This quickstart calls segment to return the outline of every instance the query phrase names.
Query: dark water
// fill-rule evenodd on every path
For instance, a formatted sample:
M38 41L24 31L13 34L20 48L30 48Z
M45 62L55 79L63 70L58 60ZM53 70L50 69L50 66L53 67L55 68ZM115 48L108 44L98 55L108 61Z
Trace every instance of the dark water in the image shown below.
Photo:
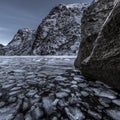
M73 65L75 57L0 57L0 120L120 120L120 96L119 92L114 91L113 89L99 81L89 81L81 75L79 70L76 70Z

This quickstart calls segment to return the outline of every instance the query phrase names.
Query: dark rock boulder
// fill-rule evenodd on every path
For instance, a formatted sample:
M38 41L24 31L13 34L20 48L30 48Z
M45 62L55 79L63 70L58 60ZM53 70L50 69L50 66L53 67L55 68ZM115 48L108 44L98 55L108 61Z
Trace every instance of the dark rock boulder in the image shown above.
M87 4L83 4L77 3L79 4L71 4L67 5L61 4L52 9L50 13L48 15L42 22L39 26L37 30L36 37L36 39L33 46L33 54L38 55L64 55L66 54L75 55L78 50L79 46L79 42L81 38L81 23L80 23L83 11L88 5Z
M83 16L81 22L81 42L79 50L78 56L75 62L75 66L78 67L80 67L81 62L87 57L89 56L93 48L94 44L95 41L101 29L101 27L105 21L106 19L113 7L114 0L94 0L90 6L83 12Z
M96 79L101 80L116 88L120 89L120 2L117 2L117 3L114 7L104 24L94 44L95 44L93 49L89 57L85 59L82 63L81 68L83 74L91 78L92 78Z
M35 31L33 30L27 29L26 28L18 30L17 34L16 34L10 43L5 47L4 46L5 54L6 55L31 55L32 51L32 47L35 39Z

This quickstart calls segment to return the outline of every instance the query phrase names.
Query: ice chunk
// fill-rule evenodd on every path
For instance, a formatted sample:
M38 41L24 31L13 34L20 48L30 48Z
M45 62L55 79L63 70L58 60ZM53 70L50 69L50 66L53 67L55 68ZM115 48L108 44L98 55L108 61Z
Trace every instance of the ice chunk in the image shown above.
M81 111L81 110L75 107L76 108L68 107L70 108L65 108L65 111L67 115L70 120L83 120L85 117Z
M118 99L112 101L112 102L117 105L120 106L120 99L116 100Z
M111 117L112 117L112 119L116 120L120 120L120 111L116 110L107 110L107 114Z
M43 102L43 106L45 110L45 112L49 115L51 115L54 111L54 109L52 105L53 101L48 97L43 97L42 102Z
M101 120L102 116L99 114L93 111L89 110L88 111L88 112L91 116L97 120Z
M64 92L58 92L57 94L56 92L56 97L59 98L63 98L68 96L68 93Z
M112 91L111 90L101 89L103 88L98 89L96 88L91 89L96 93L94 94L100 97L105 97L111 99L115 99L116 97Z

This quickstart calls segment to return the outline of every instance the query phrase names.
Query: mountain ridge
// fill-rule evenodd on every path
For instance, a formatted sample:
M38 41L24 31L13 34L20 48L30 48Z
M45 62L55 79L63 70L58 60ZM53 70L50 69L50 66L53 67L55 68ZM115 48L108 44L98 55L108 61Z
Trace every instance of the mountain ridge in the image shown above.
M63 4L59 4L59 5L54 7L49 13L42 21L38 27L37 30L31 30L27 28L22 29L18 30L18 31L11 41L9 42L7 46L4 47L5 52L4 55L76 55L78 50L80 39L81 34L80 30L82 13L84 9L89 5L85 3L76 3L74 4L66 4L68 5ZM27 42L31 42L29 43L27 45ZM31 35L31 40L30 38Z

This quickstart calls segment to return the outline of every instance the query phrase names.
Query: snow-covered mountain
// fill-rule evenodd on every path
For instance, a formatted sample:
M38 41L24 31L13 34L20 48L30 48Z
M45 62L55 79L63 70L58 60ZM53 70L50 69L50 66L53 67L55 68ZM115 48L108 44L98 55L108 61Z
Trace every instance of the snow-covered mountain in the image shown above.
M59 55L68 54L76 54L76 53L78 49L80 40L81 32L81 19L83 11L86 7L88 5L83 3L83 4L78 3L76 4L68 4L70 5L61 4L52 9L48 15L42 22L39 26L37 30L36 37L33 48L33 54L42 55L51 55L55 54Z
M78 3L76 4L71 4L67 5L63 4L60 4L52 9L48 15L48 16L43 19L37 30L22 29L18 30L17 34L16 34L11 42L4 48L5 50L5 55L65 55L67 54L76 55L77 52L79 47L79 43L81 38L81 19L83 11L88 5L83 3Z
M31 55L32 50L32 46L34 42L35 38L35 32L34 30L30 30L30 29L25 28L23 29L18 30L17 34L16 34L10 43L4 48L6 52L5 51L5 55Z

